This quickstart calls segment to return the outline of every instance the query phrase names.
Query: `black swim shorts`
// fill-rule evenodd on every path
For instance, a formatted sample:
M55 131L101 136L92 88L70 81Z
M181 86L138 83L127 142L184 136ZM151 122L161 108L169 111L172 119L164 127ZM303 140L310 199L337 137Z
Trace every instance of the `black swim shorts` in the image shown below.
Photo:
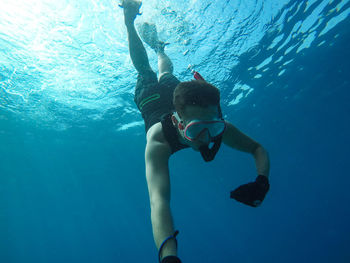
M158 82L157 75L152 71L148 71L147 73L138 75L136 87L135 92L134 100L137 106L141 113L145 123L145 127L146 133L150 127L161 120L161 117L174 111L173 100L173 92L176 87L180 82L173 74L169 73L164 73L161 77Z

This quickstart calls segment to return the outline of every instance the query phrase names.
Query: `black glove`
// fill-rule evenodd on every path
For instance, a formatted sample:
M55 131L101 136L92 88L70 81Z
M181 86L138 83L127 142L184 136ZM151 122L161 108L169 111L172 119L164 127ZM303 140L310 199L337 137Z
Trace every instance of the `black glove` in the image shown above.
M178 257L174 256L168 256L164 258L163 259L161 262L162 263L181 263L180 259Z
M233 191L231 191L230 197L249 206L256 207L260 205L264 199L270 187L268 178L266 176L260 175L259 175L254 182L242 185Z

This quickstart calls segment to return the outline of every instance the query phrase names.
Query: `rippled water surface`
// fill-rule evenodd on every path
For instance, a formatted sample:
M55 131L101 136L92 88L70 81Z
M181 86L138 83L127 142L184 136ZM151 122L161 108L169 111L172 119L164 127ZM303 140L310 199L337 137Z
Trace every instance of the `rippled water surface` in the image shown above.
M136 74L131 64L128 53L125 29L123 25L122 12L115 1L52 1L48 0L22 1L2 0L0 29L1 103L2 111L10 111L17 117L24 119L31 119L57 129L80 125L87 121L111 118L119 125L132 121L141 122L132 100ZM230 106L238 103L256 88L249 84L250 78L259 79L262 84L267 75L272 79L271 86L283 75L293 61L309 48L332 44L339 35L333 28L348 17L350 11L347 1L182 1L147 1L142 8L143 14L136 22L151 21L156 23L162 39L171 43L167 51L174 61L176 73L183 79L191 78L187 66L192 64L210 81L217 85L228 94L225 98L225 105ZM155 55L148 49L152 66L156 69ZM235 87L224 85L233 78L235 82ZM243 75L234 73L241 68L245 71Z

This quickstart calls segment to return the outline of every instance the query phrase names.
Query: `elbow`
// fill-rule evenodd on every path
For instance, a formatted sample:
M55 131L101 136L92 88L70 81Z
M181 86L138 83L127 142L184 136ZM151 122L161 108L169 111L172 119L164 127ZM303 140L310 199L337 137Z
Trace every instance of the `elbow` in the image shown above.
M252 153L254 156L255 157L261 156L264 155L267 157L268 155L268 153L264 147L258 143L256 143L256 144L252 152Z

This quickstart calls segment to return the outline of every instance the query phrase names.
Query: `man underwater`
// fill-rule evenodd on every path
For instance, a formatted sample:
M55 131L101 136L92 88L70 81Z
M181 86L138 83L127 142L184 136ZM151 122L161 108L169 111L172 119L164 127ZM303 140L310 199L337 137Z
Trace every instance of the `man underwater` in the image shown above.
M241 186L231 192L231 198L250 206L255 207L260 205L269 189L269 157L265 149L257 142L245 135L230 123L222 118L220 103L220 93L217 88L203 80L196 80L181 82L173 75L173 64L164 51L166 43L159 41L155 25L144 23L140 29L141 38L157 53L159 75L158 80L156 73L151 69L146 51L134 25L134 21L139 12L141 0L122 0L120 5L123 9L125 26L127 30L130 56L133 64L138 74L134 100L144 119L147 139L145 154L146 176L150 201L152 226L154 239L159 252L159 263L182 263L177 256L177 245L176 236L179 231L175 231L170 206L170 183L168 162L171 155L180 150L189 147L200 152L205 161L213 160L222 142L231 148L253 154L258 175L255 181Z

